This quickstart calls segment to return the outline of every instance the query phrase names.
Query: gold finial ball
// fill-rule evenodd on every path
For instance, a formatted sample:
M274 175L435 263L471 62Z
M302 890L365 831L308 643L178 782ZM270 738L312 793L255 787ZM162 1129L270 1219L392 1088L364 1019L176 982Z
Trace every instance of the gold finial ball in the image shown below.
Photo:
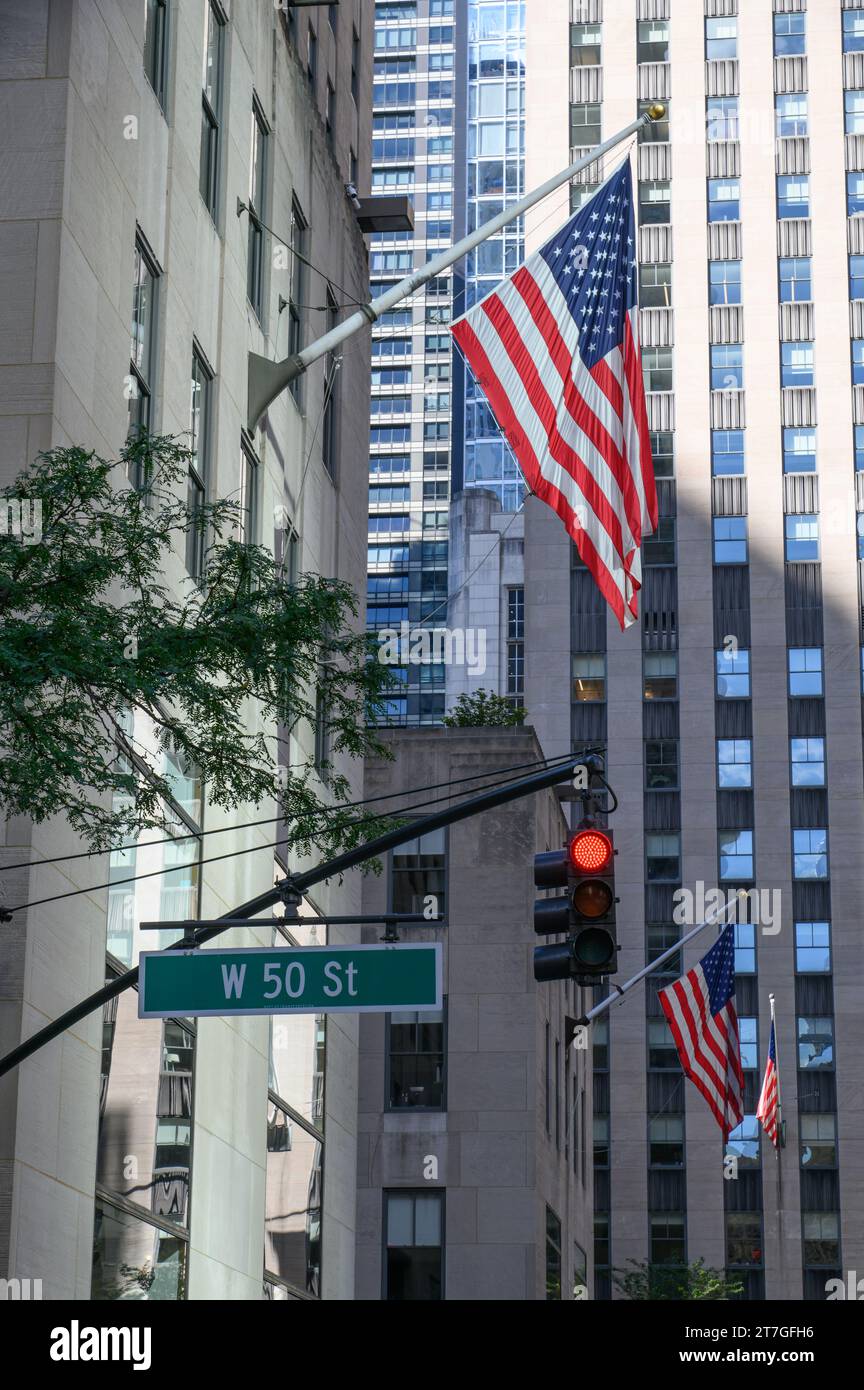
M660 102L654 102L648 108L648 114L654 122L661 119L666 115L666 107L664 103Z

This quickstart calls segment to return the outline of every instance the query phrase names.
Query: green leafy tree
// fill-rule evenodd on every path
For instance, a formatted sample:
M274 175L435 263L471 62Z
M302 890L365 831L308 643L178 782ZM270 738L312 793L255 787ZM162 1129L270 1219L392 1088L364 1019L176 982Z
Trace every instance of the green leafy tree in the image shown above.
M613 1284L627 1298L634 1301L660 1300L693 1301L711 1300L728 1301L743 1294L743 1282L735 1276L727 1277L722 1270L706 1266L701 1258L684 1267L672 1267L641 1261L629 1260L630 1270L614 1269L612 1275Z
M447 716L443 720L443 724L448 727L515 727L523 724L525 717L524 709L512 707L506 699L490 691L480 688L473 694L462 694Z
M76 446L43 453L1 495L41 506L41 538L0 536L0 805L40 822L61 812L95 852L151 827L169 829L165 805L178 771L194 769L212 802L228 809L279 797L285 809L288 841L303 855L314 847L322 856L351 846L382 827L341 807L349 784L327 761L322 768L330 796L323 800L311 757L291 767L277 766L277 728L287 753L288 733L318 720L326 730L330 754L387 754L371 727L391 678L366 634L351 624L358 610L354 590L344 582L308 573L292 585L267 549L233 540L239 509L224 499L189 509L185 489L189 452L169 437L139 437L113 462ZM191 580L181 561L188 535L199 529L206 540L203 579ZM155 742L136 739L132 717L137 713L152 721ZM147 478L146 493L129 486L129 477Z

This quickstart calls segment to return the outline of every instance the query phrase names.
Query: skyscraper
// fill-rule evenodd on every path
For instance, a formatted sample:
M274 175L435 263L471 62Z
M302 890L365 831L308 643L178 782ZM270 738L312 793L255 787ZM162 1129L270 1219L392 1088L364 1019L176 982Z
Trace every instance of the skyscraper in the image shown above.
M745 1119L726 1147L702 1098L681 1074L656 991L706 951L710 928L595 1030L595 1295L609 1297L612 1271L631 1258L675 1266L700 1258L742 1280L746 1298L824 1298L827 1280L864 1262L859 1219L864 1111L856 1070L862 1039L859 871L862 830L861 540L864 503L864 200L864 12L857 5L783 0L739 7L736 0L677 5L661 0L547 0L543 24L528 28L526 183L533 187L660 98L669 115L576 180L569 205L580 203L626 154L633 160L639 203L638 250L644 373L660 505L659 530L645 547L639 627L621 635L555 515L532 499L526 505L526 708L549 757L598 739L608 746L608 775L621 804L612 818L618 851L620 983L681 937L688 905L675 890L713 887L761 890L736 929L736 992L745 1076ZM759 1130L755 1113L769 1037L768 992L774 993L786 1140L778 1158ZM548 235L537 223L554 205L562 222L568 205L558 193L527 220L529 251Z

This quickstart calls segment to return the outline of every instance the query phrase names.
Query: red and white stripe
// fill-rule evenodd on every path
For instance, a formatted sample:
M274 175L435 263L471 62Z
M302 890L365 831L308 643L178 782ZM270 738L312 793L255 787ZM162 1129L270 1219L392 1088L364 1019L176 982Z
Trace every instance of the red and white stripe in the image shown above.
M769 1056L757 1108L757 1117L773 1145L777 1148L778 1138L777 1116L778 1112L778 1085L777 1070L773 1059Z
M641 585L640 547L644 536L657 528L657 506L638 335L638 310L635 306L626 316L624 340L589 370L579 354L579 330L548 265L536 254L508 281L455 324L452 330L513 450L530 489L557 512L623 629L638 617L637 593Z
M658 996L673 1035L683 1070L703 1095L726 1137L742 1121L744 1084L740 1056L739 1031L733 998L715 1015L710 1014L709 987L700 963L682 977L659 992Z

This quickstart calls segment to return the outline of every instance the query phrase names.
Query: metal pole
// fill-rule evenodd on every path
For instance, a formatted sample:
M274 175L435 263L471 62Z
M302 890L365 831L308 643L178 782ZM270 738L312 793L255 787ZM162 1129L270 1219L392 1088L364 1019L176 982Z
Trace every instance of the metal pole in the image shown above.
M636 974L621 987L613 986L616 992L608 996L577 1021L581 1025L586 1025L607 1010L634 986L652 973L669 958L679 952L683 946L710 925L715 925L731 908L736 906L740 897L747 897L748 890L740 889L722 909L695 927L654 961Z
M570 777L575 767L586 760L583 752L513 783L474 796L452 808L412 821L301 874L289 877L279 885L227 913L214 925L195 932L195 946L208 941L230 929L235 922L252 918L281 901L283 886L300 893L408 840L549 787ZM118 977L38 1031L0 1059L0 1076L4 1075L89 1014L137 983L140 969L136 966ZM189 950L189 943L182 939L165 950ZM177 928L182 929L183 923L178 921Z
M645 114L578 160L452 246L437 254L421 268L405 278L298 353L277 362L253 353L249 353L248 382L248 429L253 433L260 417L277 396L312 364L332 351L362 328L375 322L382 314L507 225L648 123L661 119L665 115L666 107L660 102L653 104Z

